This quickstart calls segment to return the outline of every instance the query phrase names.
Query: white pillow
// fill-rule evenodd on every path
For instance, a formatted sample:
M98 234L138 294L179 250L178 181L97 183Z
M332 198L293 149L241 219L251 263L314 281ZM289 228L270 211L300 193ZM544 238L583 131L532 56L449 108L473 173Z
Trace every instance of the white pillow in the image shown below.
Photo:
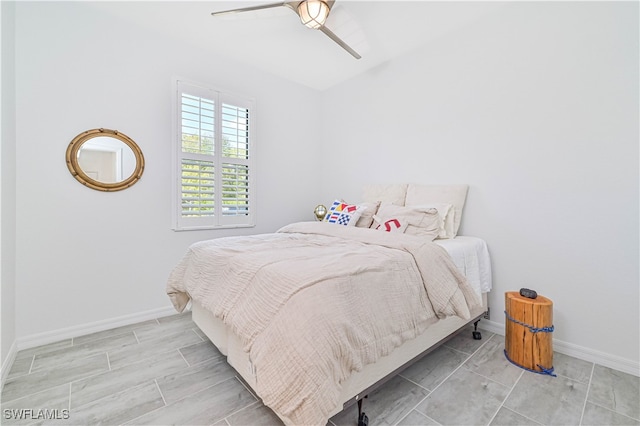
M363 200L366 202L373 202L380 201L384 203L390 203L401 206L405 205L405 200L407 189L407 184L392 184L386 185L380 184L364 185L363 192Z
M326 215L324 221L329 223L347 226L354 226L365 209L362 205L352 205L339 200L335 200Z
M359 219L357 220L356 225L358 227L370 228L373 221L373 218L377 211L381 203L379 200L375 202L369 202L361 203L363 210L361 215Z
M409 184L407 190L405 202L405 206L419 206L426 205L430 203L444 203L451 204L454 208L454 219L453 238L457 234L460 224L467 193L468 189L468 185L425 185Z
M379 219L379 224L374 223L374 225L384 224L389 221L396 219L403 228L406 225L404 232L408 234L425 237L430 241L434 240L439 232L440 222L440 218L436 209L420 207L410 207L398 206L387 203L382 203L376 215Z
M374 214L373 219L375 225L374 228L379 231L394 233L404 233L408 225L408 222L402 222L398 219L394 218L384 221L378 216Z
M450 239L455 237L454 228L454 222L455 210L451 204L443 203L429 203L418 206L429 209L430 208L434 208L437 210L439 218L440 218L439 231L437 239Z

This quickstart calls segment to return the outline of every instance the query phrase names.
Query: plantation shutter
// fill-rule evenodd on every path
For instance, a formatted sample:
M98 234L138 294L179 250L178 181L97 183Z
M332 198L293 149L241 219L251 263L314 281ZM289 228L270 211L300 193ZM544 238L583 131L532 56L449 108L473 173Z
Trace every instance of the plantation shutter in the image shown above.
M234 98L229 96L221 95L221 140L222 146L220 160L220 190L218 194L222 208L222 220L226 222L240 220L251 213L252 209L250 201L251 197L249 160L251 155L250 148L250 109L248 104L241 99Z
M178 81L177 99L178 109L177 149L179 162L178 202L176 229L192 229L243 226L252 226L254 213L251 165L253 107L251 101L206 88L188 84Z

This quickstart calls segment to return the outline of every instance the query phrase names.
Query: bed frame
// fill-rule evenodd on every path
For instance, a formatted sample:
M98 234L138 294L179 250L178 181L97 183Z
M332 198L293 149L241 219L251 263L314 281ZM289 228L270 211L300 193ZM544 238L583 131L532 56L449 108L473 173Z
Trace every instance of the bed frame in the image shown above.
M342 383L341 402L329 413L330 417L357 403L358 407L358 426L367 426L368 418L362 410L362 402L366 396L402 370L414 363L452 337L463 328L473 323L476 328L474 328L473 338L481 338L480 334L477 330L477 324L483 317L488 319L487 293L482 293L482 306L472 311L470 320L464 320L458 317L454 316L439 320L430 326L419 336L405 342L388 355L380 358L374 363L366 365L363 369L352 374L347 380ZM248 354L243 349L240 341L221 320L215 317L197 302L192 301L193 320L196 324L227 359L228 364L232 366L249 387L255 390L255 373ZM292 424L290 420L278 415L287 424Z

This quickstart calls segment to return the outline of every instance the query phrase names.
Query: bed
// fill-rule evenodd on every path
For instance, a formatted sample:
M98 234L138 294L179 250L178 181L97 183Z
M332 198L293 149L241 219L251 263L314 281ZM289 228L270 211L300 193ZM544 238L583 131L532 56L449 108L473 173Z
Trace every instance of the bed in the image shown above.
M167 292L177 310L182 311L190 302L194 322L226 357L228 362L263 401L287 424L326 424L330 417L357 402L395 373L430 351L470 323L476 322L488 311L487 294L491 287L491 267L486 243L479 238L457 235L467 190L467 186L374 185L365 188L363 202L358 205L336 200L323 222L304 222L291 224L272 234L215 239L194 244L173 271L167 285Z

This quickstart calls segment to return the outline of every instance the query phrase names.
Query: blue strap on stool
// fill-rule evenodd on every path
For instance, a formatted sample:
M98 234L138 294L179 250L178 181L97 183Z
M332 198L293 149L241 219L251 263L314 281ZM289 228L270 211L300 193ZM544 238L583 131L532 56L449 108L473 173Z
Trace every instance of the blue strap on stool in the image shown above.
M508 355L505 348L504 353L507 360L514 365L519 367L530 372L557 377L557 376L554 372L554 367L546 368L538 364L536 365L542 370L539 371L527 368L520 365L511 360ZM509 316L505 309L504 313L507 319L515 323L523 326L528 328L532 333L544 332L548 332L550 333L554 331L554 326L538 328L519 321Z
M543 332L553 332L554 330L554 326L538 328L519 321L509 316L505 309L504 313L507 319L513 322L528 328L532 333Z
M530 372L557 377L557 376L554 372L554 367L548 368L550 369L545 368L538 364L536 365L542 370L540 371L539 371L527 368L516 363L512 360L509 357L505 348L504 353L505 357L508 361L514 365Z

